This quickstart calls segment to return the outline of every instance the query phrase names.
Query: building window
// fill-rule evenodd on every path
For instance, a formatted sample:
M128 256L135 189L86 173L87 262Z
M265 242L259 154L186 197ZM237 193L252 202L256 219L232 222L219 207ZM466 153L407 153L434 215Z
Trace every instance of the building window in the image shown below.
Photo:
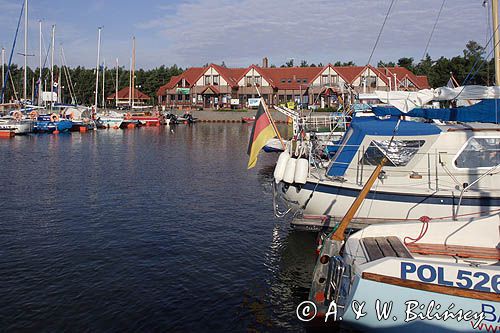
M278 99L279 103L284 103L284 95L278 95Z
M219 85L219 75L214 75L213 78L213 85Z
M287 101L289 101L293 100L293 99L292 95L287 95Z
M182 101L182 96L180 93L178 96L177 94L177 99L178 101Z
M333 75L332 78L332 83L338 83L339 82L338 75Z
M205 77L204 82L205 80L205 85L210 85L211 83L211 79L210 81L211 77L209 75L205 75Z
M259 76L255 76L254 79L255 84L259 86L261 85L261 77Z
M327 75L322 75L321 84L324 85L328 85L329 83L329 76Z
M281 83L285 83L286 81L286 79L281 79Z

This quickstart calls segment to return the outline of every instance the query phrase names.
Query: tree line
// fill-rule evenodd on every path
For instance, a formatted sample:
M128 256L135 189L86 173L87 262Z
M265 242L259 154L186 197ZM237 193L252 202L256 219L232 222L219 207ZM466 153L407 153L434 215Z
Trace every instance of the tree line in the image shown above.
M476 41L469 41L466 45L462 55L449 58L442 56L437 59L433 59L427 54L425 58L417 62L413 57L404 57L397 60L396 62L392 61L387 62L379 61L376 67L391 67L400 66L408 69L417 75L427 75L431 87L438 87L446 85L450 78L451 73L460 84L465 84L492 85L494 82L494 60L490 59L492 52L488 51ZM305 60L300 61L300 67L324 67L322 63L316 64L310 64ZM336 66L353 66L356 64L352 61L346 62L337 62L332 65ZM279 67L291 67L295 66L293 58Z
M96 73L95 68L87 68L80 66L72 68L68 68L54 66L54 81L61 85L61 94L63 103L70 103L75 102L84 105L94 105L95 78ZM156 93L159 87L167 83L171 77L182 73L183 69L175 65L169 67L163 66L148 70L140 69L135 71L135 85L137 89L151 97L151 103L157 102ZM5 102L23 98L23 80L24 76L22 67L15 64L11 65L9 78L6 85L4 99ZM104 89L106 97L114 93L116 89L116 68L104 68L105 84ZM27 76L27 99L31 100L33 92L37 92L37 84L39 77L39 67L34 70L28 67ZM120 67L118 69L118 90L129 86L130 78L130 70ZM42 71L42 91L50 91L51 81L50 69L44 68ZM99 104L102 104L102 90L103 70L101 67L99 81ZM71 99L70 86L76 98L76 102ZM72 84L68 84L70 80Z
M460 84L469 84L490 85L494 84L494 60L490 59L492 53L475 41L470 41L466 44L463 54L450 58L442 56L437 59L433 59L427 54L425 58L417 62L412 57L403 57L394 62L379 61L377 67L389 67L399 66L404 67L418 75L426 75L432 88L446 85L450 78L451 73ZM151 97L153 104L157 101L156 93L159 87L168 82L171 77L182 73L183 69L175 65L169 67L163 66L148 70L140 69L135 71L135 84L138 89ZM95 78L95 69L79 66L72 68L67 68L72 84L77 103L91 106L94 102ZM10 72L10 78L7 82L4 101L8 101L22 98L23 84L23 70L17 65L11 65ZM56 66L54 70L54 76L61 85L63 102L68 103L72 102L70 94L70 85L64 69ZM116 68L105 68L105 97L115 92ZM37 82L39 75L39 69L28 68L27 98L31 99L33 88L33 82ZM118 74L118 90L129 86L130 71L123 67L119 67ZM51 78L49 69L45 68L42 72L42 87L46 87L45 91L50 91L50 84ZM315 64L310 64L305 60L301 60L300 67L322 67L323 63ZM336 62L333 66L355 66L354 61L347 62ZM292 58L280 67L291 67L295 65ZM102 70L101 72L99 94L101 100L102 88Z

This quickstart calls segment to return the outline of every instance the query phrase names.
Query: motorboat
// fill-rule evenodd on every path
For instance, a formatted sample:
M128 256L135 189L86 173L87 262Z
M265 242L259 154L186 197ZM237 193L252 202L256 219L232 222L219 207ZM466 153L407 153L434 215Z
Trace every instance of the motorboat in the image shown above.
M71 131L80 131L83 129L91 129L95 127L95 122L92 118L92 112L91 108L85 106L70 104L56 104L52 107L60 110L56 112L62 120L68 120L72 122L72 126Z
M114 111L106 111L108 112L98 114L97 117L97 121L105 128L119 128L122 126L124 119L124 115L125 114Z
M9 112L9 114L0 118L0 131L13 131L17 135L22 135L30 133L33 131L34 124L33 120L28 117L21 111L17 110Z
M74 124L71 120L67 119L61 119L59 115L55 113L47 114L37 115L34 127L34 132L41 133L51 133L56 131L61 132L67 132L71 130Z

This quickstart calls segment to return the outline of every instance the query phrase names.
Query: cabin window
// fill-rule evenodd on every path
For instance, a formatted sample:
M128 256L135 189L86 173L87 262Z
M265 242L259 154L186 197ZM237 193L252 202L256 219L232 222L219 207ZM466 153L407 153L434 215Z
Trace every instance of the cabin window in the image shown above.
M367 165L378 165L385 155L389 161L384 165L396 167L406 166L417 153L424 144L426 140L393 140L389 147L390 140L373 140L366 150L362 159L362 164Z
M484 168L490 168L500 164L500 138L471 138L455 159L454 163L457 168L469 169Z

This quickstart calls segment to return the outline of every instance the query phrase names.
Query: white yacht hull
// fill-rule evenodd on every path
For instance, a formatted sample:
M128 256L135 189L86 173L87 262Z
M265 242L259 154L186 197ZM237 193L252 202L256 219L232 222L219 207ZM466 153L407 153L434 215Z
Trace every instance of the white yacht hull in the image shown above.
M100 117L100 120L104 126L106 126L109 128L118 128L122 125L123 121L123 118L115 117Z
M17 135L27 134L32 132L33 130L33 122L30 120L25 120L19 121L11 120L13 121L3 122L5 123L0 123L0 130L15 131L13 132Z
M354 219L357 224L370 224L383 220L391 220L400 221L417 220L423 216L428 216L433 219L445 218L450 220L456 213L458 220L462 217L485 216L492 214L489 212L500 210L500 198L488 197L485 192L480 196L473 197L469 196L464 196L457 214L460 192L453 193L449 191L421 193L404 192L401 188L393 192L377 190L377 183L362 204ZM339 182L337 186L332 183L317 184L317 181L310 180L304 186L288 185L281 182L278 187L278 192L293 209L302 210L304 215L310 215L329 216L338 221L344 216L361 190L361 186L350 186ZM301 219L296 221L301 224Z

